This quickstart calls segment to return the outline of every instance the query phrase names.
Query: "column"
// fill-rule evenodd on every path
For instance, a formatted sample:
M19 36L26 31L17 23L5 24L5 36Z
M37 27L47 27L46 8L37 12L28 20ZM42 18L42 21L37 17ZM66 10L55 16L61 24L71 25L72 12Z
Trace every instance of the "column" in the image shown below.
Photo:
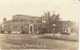
M32 32L34 35L34 24L32 24Z
M37 35L39 32L39 28L37 23Z
M29 33L31 33L30 28L31 27L29 23Z

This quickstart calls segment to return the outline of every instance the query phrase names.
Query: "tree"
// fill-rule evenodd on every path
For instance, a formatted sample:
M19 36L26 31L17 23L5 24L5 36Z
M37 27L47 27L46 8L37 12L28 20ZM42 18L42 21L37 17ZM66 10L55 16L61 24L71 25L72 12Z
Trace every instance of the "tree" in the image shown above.
M3 18L3 22L4 24L7 20L7 18Z
M48 12L44 13L44 15L42 17L42 22L45 26L46 24L46 28L49 33L51 32L53 28L53 24L55 24L56 26L56 24L59 20L59 14L57 14L53 13L52 16L50 12Z

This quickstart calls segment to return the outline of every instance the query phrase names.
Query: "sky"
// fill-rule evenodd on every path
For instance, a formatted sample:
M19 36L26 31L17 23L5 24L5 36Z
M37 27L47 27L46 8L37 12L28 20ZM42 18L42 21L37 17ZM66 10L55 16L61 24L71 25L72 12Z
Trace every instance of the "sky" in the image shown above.
M80 14L80 1L78 0L0 0L0 23L1 23L3 18L6 17L7 19L11 19L12 16L16 14L22 14L36 16L40 16L44 14L45 12L50 11L52 14L54 11L60 14L60 18L63 20L69 20L73 21L78 22Z

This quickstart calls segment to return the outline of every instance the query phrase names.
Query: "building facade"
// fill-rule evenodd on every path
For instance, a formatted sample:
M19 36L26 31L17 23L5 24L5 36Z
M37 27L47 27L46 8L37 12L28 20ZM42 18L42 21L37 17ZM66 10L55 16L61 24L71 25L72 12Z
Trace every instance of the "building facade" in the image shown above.
M39 30L38 28L40 27L40 23L41 19L40 17L31 16L23 15L16 15L14 16L13 16L12 20L5 21L3 24L3 30L9 32L19 32L23 31L27 33L39 33L38 29Z
M49 13L47 14L44 15L46 16L39 17L35 16L23 15L14 15L12 18L12 20L4 20L4 23L2 24L1 31L3 31L3 30L7 32L18 32L27 33L25 34L29 33L32 34L30 33L34 34L43 33L56 33L60 32L58 33L66 32L71 33L71 22L69 21L62 21L59 19L59 15L54 15L50 16Z

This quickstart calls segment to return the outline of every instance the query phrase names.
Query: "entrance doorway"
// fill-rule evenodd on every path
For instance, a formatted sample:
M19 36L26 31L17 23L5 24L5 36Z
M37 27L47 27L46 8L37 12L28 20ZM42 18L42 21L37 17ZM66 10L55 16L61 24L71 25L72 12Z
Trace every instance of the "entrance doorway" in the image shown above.
M34 33L34 24L29 24L29 33L32 33L30 34Z

